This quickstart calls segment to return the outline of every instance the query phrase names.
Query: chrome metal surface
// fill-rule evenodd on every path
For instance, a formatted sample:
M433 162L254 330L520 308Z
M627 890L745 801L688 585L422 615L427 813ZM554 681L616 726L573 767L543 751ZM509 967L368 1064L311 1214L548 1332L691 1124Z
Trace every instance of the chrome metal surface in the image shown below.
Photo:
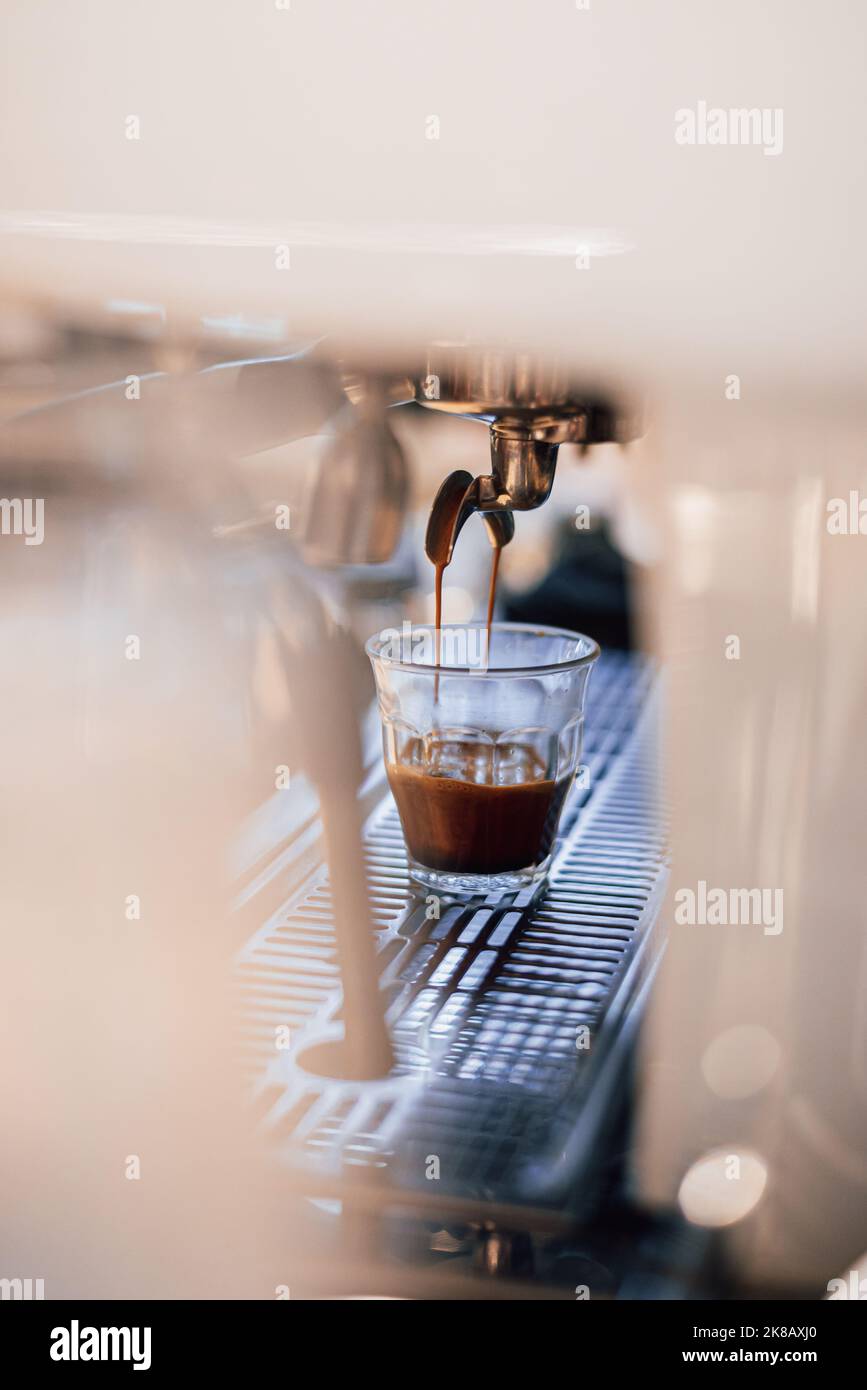
M316 565L386 563L395 552L403 529L408 491L408 470L405 455L384 414L359 418L337 429L321 458L303 538L304 557Z
M638 433L638 424L622 408L587 385L576 382L572 373L560 363L534 354L462 344L432 344L428 349L424 374L415 383L416 400L426 407L469 417L497 426L504 433L557 443L624 441Z

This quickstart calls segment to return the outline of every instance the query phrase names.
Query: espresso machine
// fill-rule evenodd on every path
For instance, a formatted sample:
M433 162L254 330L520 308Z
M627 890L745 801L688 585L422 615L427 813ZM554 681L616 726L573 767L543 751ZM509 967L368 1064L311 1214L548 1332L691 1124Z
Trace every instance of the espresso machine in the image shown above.
M836 83L816 112L811 11L788 5L783 37L788 142L778 159L760 148L682 148L668 127L694 89L780 106L780 34L769 18L626 7L558 12L544 46L550 109L508 102L539 39L529 8L484 6L485 70L454 45L463 10L403 16L423 85L392 69L351 5L334 22L297 4L253 23L231 3L218 30L159 5L131 53L114 9L97 2L85 33L63 17L49 41L23 8L10 20L23 69L40 62L61 111L93 64L116 75L53 141L25 89L11 84L3 99L22 141L5 159L0 284L0 458L4 488L4 762L10 790L2 1095L15 1135L0 1164L11 1203L3 1234L11 1271L46 1279L51 1296L569 1298L822 1297L867 1251L864 952L859 915L867 639L860 611L864 329L857 311L861 189L833 203L846 171L838 124L857 120L860 18L848 15L833 43ZM383 585L414 508L427 516L427 559L446 564L478 525L511 551L560 485L608 446L619 448L631 525L653 541L635 567L638 652L605 652L591 683L583 760L547 886L483 902L431 902L410 884L399 821L386 787L349 574ZM461 457L421 499L415 476L434 429L464 430ZM42 541L15 524L35 498L45 507ZM826 524L834 501L856 496L845 533ZM528 217L526 189L546 190L546 213ZM359 84L359 50L383 81ZM317 139L289 141L316 111ZM826 213L803 194L826 179ZM467 90L442 79L459 64Z

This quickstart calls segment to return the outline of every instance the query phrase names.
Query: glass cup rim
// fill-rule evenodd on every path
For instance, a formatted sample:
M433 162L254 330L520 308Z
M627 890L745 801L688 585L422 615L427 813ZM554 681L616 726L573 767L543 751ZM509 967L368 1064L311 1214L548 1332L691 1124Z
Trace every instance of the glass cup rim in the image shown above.
M513 622L496 622L491 625L491 632L508 632L527 633L541 638L561 637L587 644L588 650L580 655L556 662L521 666L483 668L464 666L446 666L407 661L383 654L380 649L385 640L381 631L371 636L365 643L365 651L371 661L392 669L414 673L425 672L445 678L449 676L524 677L569 671L592 665L602 652L599 644L586 634L567 629L537 624ZM474 622L441 624L441 631L454 630L487 630L487 622ZM435 634L435 626L431 624L412 624L412 631Z

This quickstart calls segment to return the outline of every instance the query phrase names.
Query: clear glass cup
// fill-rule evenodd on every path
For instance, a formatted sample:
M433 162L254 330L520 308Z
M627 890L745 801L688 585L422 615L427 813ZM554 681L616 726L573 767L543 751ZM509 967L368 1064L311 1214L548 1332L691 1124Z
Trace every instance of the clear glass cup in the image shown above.
M581 757L586 686L600 648L592 638L565 630L509 623L493 625L489 647L485 624L442 626L438 665L435 629L405 625L403 631L385 630L365 644L376 678L387 776L402 823L412 878L431 890L452 896L522 889L543 879L548 870L561 812Z

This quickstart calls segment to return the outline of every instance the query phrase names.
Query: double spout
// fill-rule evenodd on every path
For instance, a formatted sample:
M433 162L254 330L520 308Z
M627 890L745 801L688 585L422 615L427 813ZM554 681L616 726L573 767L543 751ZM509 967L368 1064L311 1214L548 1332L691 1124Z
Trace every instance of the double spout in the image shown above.
M491 545L496 549L508 544L515 532L513 512L533 509L546 500L552 487L559 444L510 436L491 428L491 474L474 477L463 470L457 470L447 476L437 493L432 506L425 539L425 551L434 566L442 567L450 564L457 537L472 513L479 512L485 523Z

